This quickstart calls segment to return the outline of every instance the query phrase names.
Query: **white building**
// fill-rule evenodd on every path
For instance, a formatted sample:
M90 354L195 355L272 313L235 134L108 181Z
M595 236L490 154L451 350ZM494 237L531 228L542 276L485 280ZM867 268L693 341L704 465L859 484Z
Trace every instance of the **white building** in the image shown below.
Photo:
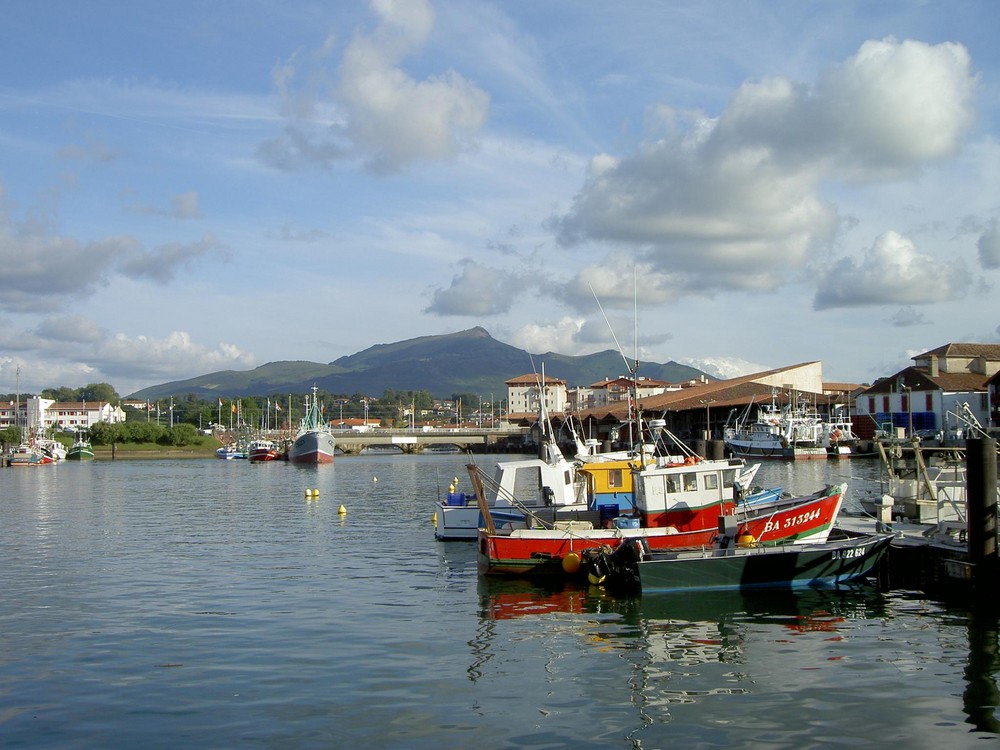
M561 413L565 410L567 403L567 385L565 380L546 376L543 389L540 388L541 377L534 374L528 374L511 379L505 382L507 389L508 412L512 414L522 414L537 415L541 407L540 391L544 389L544 402L546 410L551 414Z
M121 407L104 402L60 402L36 396L24 399L19 405L13 402L0 406L0 429L18 426L27 429L40 429L44 431L50 428L69 431L86 430L98 422L117 423L125 423L126 416Z

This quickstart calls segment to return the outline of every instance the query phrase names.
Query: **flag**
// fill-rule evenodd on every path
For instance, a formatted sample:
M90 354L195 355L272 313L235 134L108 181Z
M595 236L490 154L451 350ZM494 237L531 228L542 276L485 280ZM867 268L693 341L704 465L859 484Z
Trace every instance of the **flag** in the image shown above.
M232 413L236 413L237 410L235 402L234 401L231 405L231 409Z
M223 406L223 402L221 398L220 398L218 402L218 405L220 409Z
M280 404L279 406L278 402L275 402L275 409L276 411L280 411L281 409Z

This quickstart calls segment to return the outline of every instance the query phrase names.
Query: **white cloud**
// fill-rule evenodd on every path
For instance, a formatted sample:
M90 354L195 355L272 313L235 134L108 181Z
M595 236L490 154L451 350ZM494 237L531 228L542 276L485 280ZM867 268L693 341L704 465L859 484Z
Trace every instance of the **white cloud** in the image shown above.
M94 352L95 360L110 377L132 380L140 379L145 381L181 379L224 369L250 369L256 366L254 355L243 351L231 344L221 343L214 349L192 342L189 332L175 331L162 340L141 335L132 339L120 333L105 340L97 346Z
M733 357L717 356L711 357L681 359L680 363L697 369L711 376L721 379L729 379L767 371L774 368L768 366Z
M911 240L891 230L878 237L872 246L865 251L860 262L846 257L829 266L821 278L813 306L818 310L846 307L894 304L916 305L957 299L968 290L972 280L960 258L943 263L924 252L919 251Z
M435 291L430 305L426 308L425 312L443 315L489 316L508 312L521 294L525 293L529 281L526 276L517 272L486 266L470 259L460 261L461 273L454 277L449 287Z
M346 46L337 69L332 75L323 69L305 71L306 83L301 87L294 86L307 62L296 55L276 68L272 76L282 96L284 114L292 116L282 136L260 144L259 155L270 164L287 170L305 166L327 166L337 160L360 157L374 173L394 173L414 162L448 160L469 146L486 121L490 99L487 93L452 69L417 81L402 66L403 61L423 46L435 20L430 4L421 0L405 3L388 0L373 0L372 5L381 22L370 34L358 32ZM325 122L318 117L321 110L334 113L332 119ZM316 64L328 55L321 55L310 61Z
M559 238L565 246L591 240L634 247L653 270L672 276L656 289L712 291L718 289L768 290L804 268L814 254L830 246L838 226L837 209L823 198L821 188L827 180L896 179L954 152L972 120L975 83L966 49L960 45L886 40L864 43L856 55L827 73L814 87L779 78L744 84L717 120L698 113L657 112L662 134L625 157L597 155L570 211L559 222Z
M530 324L522 327L513 333L509 343L532 353L565 352L576 352L577 337L585 323L581 319L569 317L564 317L550 325L542 325Z

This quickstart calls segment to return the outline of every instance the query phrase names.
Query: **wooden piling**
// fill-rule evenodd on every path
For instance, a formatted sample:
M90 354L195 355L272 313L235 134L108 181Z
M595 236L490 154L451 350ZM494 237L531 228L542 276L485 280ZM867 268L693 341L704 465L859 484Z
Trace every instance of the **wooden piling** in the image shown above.
M998 554L997 503L997 464L996 441L991 438L969 438L966 442L966 492L968 533L967 537L969 560L973 569L973 584L978 589L994 589L998 586L997 573L1000 569L1000 558Z

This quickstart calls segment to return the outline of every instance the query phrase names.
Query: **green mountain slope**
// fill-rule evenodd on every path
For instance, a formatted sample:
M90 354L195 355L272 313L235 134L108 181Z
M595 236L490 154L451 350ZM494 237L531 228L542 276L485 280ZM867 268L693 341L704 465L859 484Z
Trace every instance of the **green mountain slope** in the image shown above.
M545 368L546 375L566 380L569 386L586 386L603 379L629 374L620 354L611 350L582 356L570 356L553 353L535 355L496 340L483 328L478 327L450 334L420 337L390 344L379 344L328 364L300 361L271 362L249 371L227 370L146 388L131 394L130 398L152 400L189 394L206 399L243 397L308 392L314 385L330 393L380 395L386 390L426 390L436 397L444 398L459 392L506 397L506 380ZM666 364L640 363L639 375L676 383L705 375L696 369L673 362Z

